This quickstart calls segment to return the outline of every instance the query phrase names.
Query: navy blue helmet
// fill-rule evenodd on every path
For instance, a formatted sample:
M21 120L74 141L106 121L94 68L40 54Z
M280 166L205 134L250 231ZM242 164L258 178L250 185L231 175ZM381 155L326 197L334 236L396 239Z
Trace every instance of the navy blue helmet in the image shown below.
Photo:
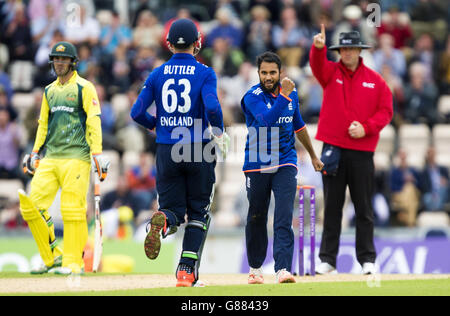
M172 23L168 34L167 39L172 45L188 46L195 42L199 39L199 33L196 26L192 20L186 19L179 19Z

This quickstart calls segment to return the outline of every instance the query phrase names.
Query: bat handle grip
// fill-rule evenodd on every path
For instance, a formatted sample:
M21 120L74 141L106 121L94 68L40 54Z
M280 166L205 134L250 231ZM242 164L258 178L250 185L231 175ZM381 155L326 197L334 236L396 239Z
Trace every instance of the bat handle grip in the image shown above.
M98 174L94 172L94 195L96 196L100 196L100 180Z

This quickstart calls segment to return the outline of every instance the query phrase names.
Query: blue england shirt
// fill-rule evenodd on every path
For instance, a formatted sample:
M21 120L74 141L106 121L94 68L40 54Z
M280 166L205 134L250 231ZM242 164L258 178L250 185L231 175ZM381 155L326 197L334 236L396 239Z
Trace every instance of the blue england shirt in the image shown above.
M209 123L213 128L213 133L219 137L223 131L223 119L221 107L217 95L217 78L214 70L196 61L195 57L191 54L177 53L166 63L151 72L131 111L131 117L138 123L151 130L156 127L157 143L165 144L210 142ZM156 117L149 114L147 110L155 101L156 105Z
M241 106L245 115L248 132L245 154L244 172L275 172L279 167L290 166L297 168L297 155L295 147L295 133L299 132L306 127L299 110L299 99L296 89L289 96L285 96L281 93L277 96L262 89L260 84L252 87L244 96L241 102Z

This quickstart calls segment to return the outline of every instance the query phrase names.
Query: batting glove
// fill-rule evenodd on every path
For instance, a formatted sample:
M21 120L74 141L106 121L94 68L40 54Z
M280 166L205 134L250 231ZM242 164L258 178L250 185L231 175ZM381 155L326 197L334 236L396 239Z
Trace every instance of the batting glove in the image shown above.
M93 154L92 157L92 167L97 174L100 180L100 181L104 181L107 175L110 164L108 157L102 154Z
M231 142L230 138L226 132L222 132L224 133L220 136L217 136L213 135L213 139L219 148L222 154L223 158L224 159L225 159L229 150L230 142Z
M31 176L34 176L35 172L39 165L41 157L39 156L37 152L33 152L30 154L26 154L24 157L22 162L23 172Z

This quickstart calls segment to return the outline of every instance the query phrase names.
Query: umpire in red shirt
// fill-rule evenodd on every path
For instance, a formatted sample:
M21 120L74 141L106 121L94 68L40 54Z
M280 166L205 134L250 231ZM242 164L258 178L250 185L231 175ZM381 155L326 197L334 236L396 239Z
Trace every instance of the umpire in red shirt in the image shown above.
M320 32L314 38L314 43L310 53L310 62L313 73L324 90L324 98L320 116L316 138L324 143L322 159L325 165L323 175L325 207L324 224L320 253L321 264L317 266L316 272L320 274L336 274L336 262L339 246L343 208L347 186L349 187L356 214L356 256L363 269L363 274L372 274L376 272L375 266L376 254L373 240L374 232L374 214L372 204L374 181L374 166L373 157L379 138L380 131L391 121L393 113L393 98L391 92L383 78L376 72L366 67L360 54L362 50L370 47L363 44L359 33L355 31L340 34L339 44L329 48L339 52L341 58L337 63L328 60L324 24Z

